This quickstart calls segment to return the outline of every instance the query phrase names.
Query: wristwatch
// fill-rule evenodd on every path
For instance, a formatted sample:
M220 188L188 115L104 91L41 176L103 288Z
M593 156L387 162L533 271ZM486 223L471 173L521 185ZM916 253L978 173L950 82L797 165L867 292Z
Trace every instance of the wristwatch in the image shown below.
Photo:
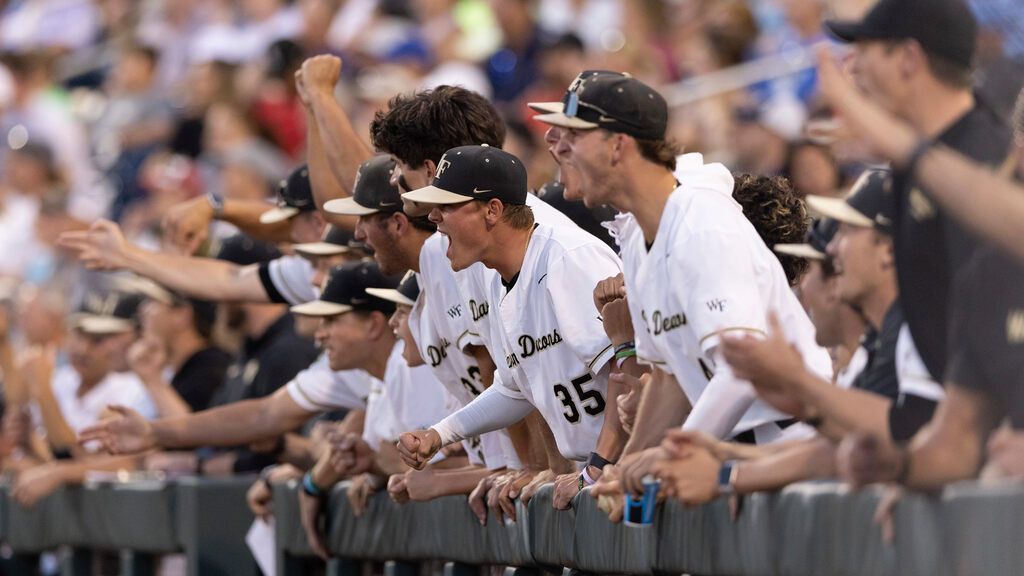
M730 460L723 463L720 468L718 476L718 491L720 495L729 495L733 494L736 477L738 470L738 463L734 460Z
M219 219L223 215L224 209L224 200L218 192L212 189L207 192L206 197L213 211L214 217Z

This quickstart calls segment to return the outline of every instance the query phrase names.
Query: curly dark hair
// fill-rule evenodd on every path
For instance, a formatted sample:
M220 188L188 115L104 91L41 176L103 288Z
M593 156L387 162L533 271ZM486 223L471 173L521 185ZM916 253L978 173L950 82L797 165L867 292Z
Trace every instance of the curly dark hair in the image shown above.
M370 126L371 139L374 147L383 152L391 154L414 169L420 167L428 160L438 162L445 151L458 146L486 144L498 148L502 147L506 136L506 127L498 112L490 102L479 94L460 87L440 86L435 89L396 96L390 100L387 110L377 112Z
M780 176L763 176L747 174L735 175L733 196L742 206L744 214L753 225L764 242L770 248L779 243L802 243L805 239L810 221L804 202L799 198L788 180ZM805 259L793 256L776 254L791 286L796 284L810 266Z

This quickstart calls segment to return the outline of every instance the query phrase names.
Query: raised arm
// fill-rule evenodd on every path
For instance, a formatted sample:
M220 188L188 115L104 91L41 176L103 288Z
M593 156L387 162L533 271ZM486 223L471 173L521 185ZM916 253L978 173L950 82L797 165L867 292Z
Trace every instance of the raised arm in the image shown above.
M200 299L216 301L270 302L269 298L259 277L257 265L243 267L215 259L184 256L160 252L150 252L128 242L124 237L118 225L106 220L99 220L87 231L65 233L60 236L60 245L75 251L88 268L107 270L126 269L151 279L175 291Z

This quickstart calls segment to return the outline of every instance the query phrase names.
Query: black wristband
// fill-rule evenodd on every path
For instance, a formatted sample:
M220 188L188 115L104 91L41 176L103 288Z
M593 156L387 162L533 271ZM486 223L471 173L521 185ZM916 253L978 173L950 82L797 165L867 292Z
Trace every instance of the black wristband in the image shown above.
M604 458L595 452L591 452L588 457L586 464L588 466L593 466L598 470L602 470L606 466L614 463Z
M932 139L921 137L918 141L905 161L903 170L908 174L913 174L922 157L929 151L935 143Z

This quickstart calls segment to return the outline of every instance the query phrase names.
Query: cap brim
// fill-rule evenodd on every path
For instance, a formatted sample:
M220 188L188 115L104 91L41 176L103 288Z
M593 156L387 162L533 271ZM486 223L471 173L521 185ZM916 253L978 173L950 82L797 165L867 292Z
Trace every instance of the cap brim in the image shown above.
M412 306L416 303L395 289L375 288L366 288L365 292L378 298L402 305Z
M347 246L340 245L327 242L315 242L311 243L293 244L293 248L298 254L313 256L330 256L348 253L351 249Z
M103 316L87 314L82 314L77 317L73 324L75 329L88 334L104 335L105 334L119 334L133 331L136 327L131 321L121 318L110 316Z
M353 310L353 306L320 300L316 300L293 306L289 309L295 314L310 316L325 317L339 315Z
M826 255L819 251L809 244L780 244L774 244L773 249L776 253L786 255L813 260L824 260Z
M577 117L569 117L560 111L558 112L550 113L534 116L534 120L551 125L566 128L579 129L586 130L599 128L599 124L585 121Z
M808 195L806 199L808 207L814 212L822 216L830 218L840 222L862 227L874 228L875 224L872 220L852 207L843 199L812 195Z
M543 114L562 113L564 110L564 104L560 101L555 102L535 102L527 103L527 106L532 110Z
M403 199L421 203L439 205L458 204L473 200L475 198L453 193L434 186L428 186L402 194Z
M262 224L274 224L282 222L291 218L300 213L300 209L292 207L276 207L262 213L259 217L259 222Z
M356 216L361 216L373 214L381 211L374 208L369 208L359 204L352 198L343 198L331 200L325 203L323 207L324 211L332 214Z
M150 279L132 275L127 276L118 276L112 281L112 285L115 289L126 292L139 293L150 299L154 300L167 305L173 305L176 299L172 292Z
M827 34L839 41L846 43L850 43L865 39L878 39L886 36L869 29L861 22L857 21L833 20L824 20L823 27Z

